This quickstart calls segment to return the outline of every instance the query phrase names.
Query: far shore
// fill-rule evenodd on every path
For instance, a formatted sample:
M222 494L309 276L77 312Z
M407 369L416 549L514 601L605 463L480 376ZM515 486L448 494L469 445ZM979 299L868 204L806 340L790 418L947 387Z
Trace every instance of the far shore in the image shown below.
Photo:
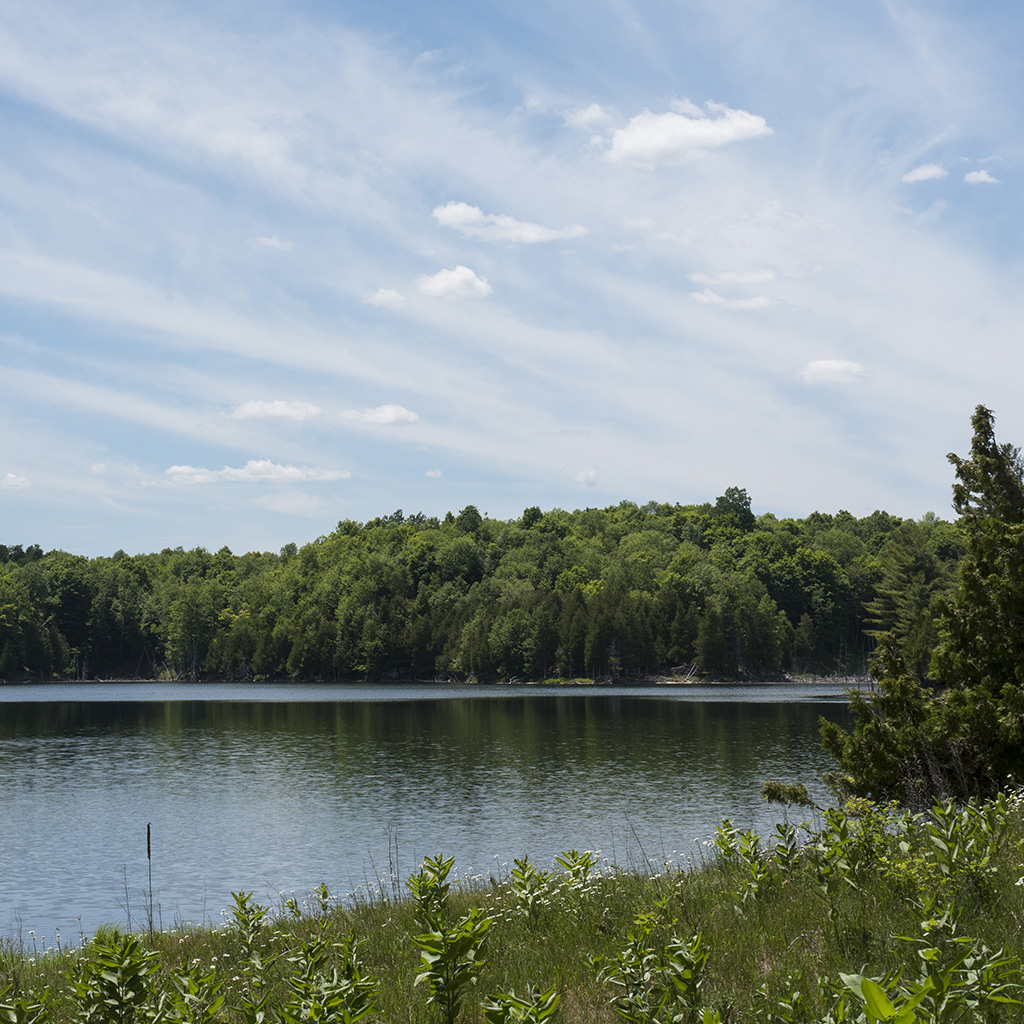
M332 681L340 685L372 686L429 685L445 686L450 685L528 687L550 686L565 687L604 687L622 689L643 687L742 686L840 685L860 689L870 686L872 681L869 675L832 676L810 675L785 676L769 679L712 679L688 675L665 675L642 679L578 678L551 678L540 680L501 680L481 681L474 679L431 679L401 680L397 679ZM242 685L288 685L323 684L324 680L250 680L246 682L226 679L192 680L176 678L137 678L43 679L0 679L0 686L35 685L134 685L150 683L162 685L191 684L216 686L227 683Z

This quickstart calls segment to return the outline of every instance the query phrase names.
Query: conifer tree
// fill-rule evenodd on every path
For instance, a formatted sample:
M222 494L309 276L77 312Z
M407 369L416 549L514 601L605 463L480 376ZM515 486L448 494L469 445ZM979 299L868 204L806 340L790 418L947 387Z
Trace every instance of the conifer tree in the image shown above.
M961 517L966 546L955 595L939 603L939 638L930 673L944 688L936 695L925 689L907 666L894 634L886 634L875 670L877 691L850 701L855 723L851 733L832 723L823 723L823 743L839 761L841 772L832 778L840 790L881 799L897 798L909 803L926 803L940 796L964 797L991 794L1014 776L1024 777L1024 477L1019 448L995 442L992 411L979 404L971 420L974 430L970 457L948 456L955 469L954 507Z

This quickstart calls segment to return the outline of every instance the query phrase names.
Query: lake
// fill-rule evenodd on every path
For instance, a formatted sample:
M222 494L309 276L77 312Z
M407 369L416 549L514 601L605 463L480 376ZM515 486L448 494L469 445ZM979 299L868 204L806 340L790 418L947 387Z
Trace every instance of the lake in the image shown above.
M307 894L322 882L339 896L394 896L426 855L454 855L461 879L504 877L514 858L526 854L543 867L568 848L596 850L608 864L633 869L691 860L723 816L767 834L782 815L759 798L764 780L801 781L824 802L821 773L830 766L817 741L819 715L845 723L849 718L840 685L632 687L154 684L73 684L0 686L0 934L31 948L78 942L102 923L146 926L150 865L156 926L221 922L234 890L253 890L265 904ZM152 860L147 860L147 823L152 827Z

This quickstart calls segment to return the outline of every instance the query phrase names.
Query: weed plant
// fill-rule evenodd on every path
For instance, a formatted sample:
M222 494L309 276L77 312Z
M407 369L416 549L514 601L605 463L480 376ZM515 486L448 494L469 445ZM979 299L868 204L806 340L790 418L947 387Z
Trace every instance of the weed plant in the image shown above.
M225 926L130 935L105 927L78 949L0 948L0 1024L347 1024L361 1021L496 1024L633 1022L637 1024L851 1024L969 1024L1024 1020L1024 866L1024 809L1019 798L1002 796L985 804L939 804L923 814L858 799L802 825L784 822L766 839L723 822L694 867L639 874L604 865L593 852L566 851L548 870L520 857L506 880L485 888L449 880L454 861L438 853L408 880L409 898L377 897L339 903L321 886L304 906L287 899L271 911L241 891Z

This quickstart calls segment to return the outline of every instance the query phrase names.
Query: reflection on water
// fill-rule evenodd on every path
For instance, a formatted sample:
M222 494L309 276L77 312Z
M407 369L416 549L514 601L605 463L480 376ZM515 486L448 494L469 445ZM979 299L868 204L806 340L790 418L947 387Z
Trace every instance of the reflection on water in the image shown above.
M845 719L842 704L698 701L673 694L485 690L427 699L313 699L318 691L290 700L114 700L108 687L103 701L0 700L0 933L53 937L55 927L71 942L103 921L143 925L147 822L152 822L154 898L164 924L218 920L234 889L252 889L266 902L282 891L304 894L323 881L336 893L352 892L396 873L404 879L428 853L454 854L461 875L500 873L523 852L542 864L569 847L600 850L605 858L626 867L691 855L723 815L768 831L776 817L758 795L765 778L814 783L827 765L817 741L818 715Z

